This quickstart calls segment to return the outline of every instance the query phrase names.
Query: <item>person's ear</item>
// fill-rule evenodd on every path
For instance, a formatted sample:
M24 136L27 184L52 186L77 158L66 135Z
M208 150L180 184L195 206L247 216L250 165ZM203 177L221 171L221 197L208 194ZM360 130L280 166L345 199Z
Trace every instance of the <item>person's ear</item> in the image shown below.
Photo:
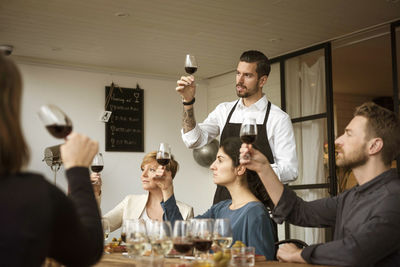
M237 175L239 176L243 175L246 171L246 167L243 165L239 165L237 168Z
M262 76L259 80L259 86L262 87L266 84L268 77L269 76L266 75Z
M379 153L382 150L383 146L383 140L380 138L372 138L368 143L369 154L372 155Z

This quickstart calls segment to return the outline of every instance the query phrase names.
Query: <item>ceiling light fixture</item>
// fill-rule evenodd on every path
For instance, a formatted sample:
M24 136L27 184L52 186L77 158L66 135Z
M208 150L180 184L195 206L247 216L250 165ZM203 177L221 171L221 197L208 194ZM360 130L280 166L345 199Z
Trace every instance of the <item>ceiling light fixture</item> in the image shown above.
M14 47L10 45L0 45L0 53L4 53L4 55L8 56L12 54Z
M279 42L283 39L279 38L270 38L269 41L273 43L278 42Z
M123 12L118 12L114 14L115 16L123 18L125 17L129 17L131 15L129 13Z

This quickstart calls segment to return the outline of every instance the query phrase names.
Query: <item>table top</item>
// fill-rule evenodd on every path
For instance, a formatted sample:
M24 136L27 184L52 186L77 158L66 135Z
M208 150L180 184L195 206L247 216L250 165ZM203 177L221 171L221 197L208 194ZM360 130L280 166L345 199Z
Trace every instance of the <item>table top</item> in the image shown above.
M118 267L131 266L129 267L135 266L139 266L138 262L135 260L122 255L121 253L113 253L109 254L104 254L100 261L94 266L97 267L106 267L113 266ZM318 266L323 267L323 265L302 264L296 263L286 263L274 261L256 261L255 266L258 267L271 267L275 266L280 267L303 267ZM179 259L165 259L164 266L171 267L177 267L181 266Z

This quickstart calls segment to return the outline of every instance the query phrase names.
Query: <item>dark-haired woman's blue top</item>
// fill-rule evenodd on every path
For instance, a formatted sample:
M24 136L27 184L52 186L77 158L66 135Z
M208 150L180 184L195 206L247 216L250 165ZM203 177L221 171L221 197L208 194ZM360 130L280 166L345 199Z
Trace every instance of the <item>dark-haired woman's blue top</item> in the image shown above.
M257 201L250 202L238 209L232 210L228 207L232 204L232 200L228 200L222 201L214 205L202 215L197 216L194 218L211 218L215 219L222 218L226 218L230 219L233 235L233 243L237 240L241 241L247 246L251 246L255 247L257 255L264 255L269 260L273 260L275 255L274 242L274 238L272 223L268 212L262 203ZM172 226L176 219L177 220L182 220L182 217L176 203L174 195L164 202L161 202L164 212L163 219L171 221Z

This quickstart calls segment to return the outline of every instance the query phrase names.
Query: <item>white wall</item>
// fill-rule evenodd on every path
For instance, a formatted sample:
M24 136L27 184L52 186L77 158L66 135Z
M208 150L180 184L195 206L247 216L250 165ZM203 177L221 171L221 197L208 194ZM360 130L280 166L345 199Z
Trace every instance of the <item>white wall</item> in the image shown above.
M128 194L145 192L141 189L140 176L140 163L145 153L123 152L105 152L105 133L104 124L98 121L100 114L104 109L105 97L105 86L109 85L112 79L121 87L135 87L137 82L144 90L144 114L145 152L156 150L159 142L164 141L171 145L173 153L180 164L180 168L174 181L176 198L193 206L196 214L201 214L212 205L212 199L215 188L209 170L199 165L194 161L191 150L187 149L183 143L180 136L182 109L180 98L175 91L176 79L171 80L148 77L119 76L93 72L24 64L19 63L24 82L22 122L25 135L31 150L31 160L28 169L34 171L42 173L51 181L53 176L49 167L43 161L43 152L46 147L62 143L62 141L51 137L41 123L36 113L42 104L52 103L57 105L68 114L73 122L74 131L83 133L99 141L100 149L104 156L105 167L102 173L103 177L103 195L101 207L103 213L107 212L117 204ZM207 83L199 83L196 98L196 117L200 122L207 116ZM66 182L63 168L57 174L57 185L66 191Z

